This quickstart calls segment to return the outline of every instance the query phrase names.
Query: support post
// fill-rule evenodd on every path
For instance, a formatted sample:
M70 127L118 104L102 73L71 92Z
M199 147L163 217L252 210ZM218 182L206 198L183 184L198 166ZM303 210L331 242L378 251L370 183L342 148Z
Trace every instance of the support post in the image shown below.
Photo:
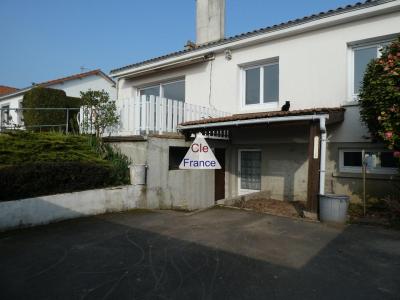
M66 111L66 134L68 134L69 128L69 108L67 108Z
M318 205L319 183L319 179L320 153L320 129L318 120L310 122L309 142L308 153L308 172L307 195L307 211L314 213L318 213Z

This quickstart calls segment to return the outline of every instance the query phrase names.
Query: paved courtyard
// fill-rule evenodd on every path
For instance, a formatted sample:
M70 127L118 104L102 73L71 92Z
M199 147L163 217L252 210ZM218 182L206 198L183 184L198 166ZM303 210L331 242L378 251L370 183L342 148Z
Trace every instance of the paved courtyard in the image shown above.
M365 226L350 226L339 228L239 210L216 208L194 214L169 211L151 212L141 211L111 214L68 221L46 226L0 234L0 299L240 299L400 299L400 232Z

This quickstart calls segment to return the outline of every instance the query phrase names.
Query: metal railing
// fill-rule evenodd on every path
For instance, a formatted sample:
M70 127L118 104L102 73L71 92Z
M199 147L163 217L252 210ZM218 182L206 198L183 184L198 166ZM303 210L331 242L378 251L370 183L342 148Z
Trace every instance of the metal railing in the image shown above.
M120 121L118 125L107 130L105 135L147 135L151 133L161 134L177 132L177 126L184 122L204 119L207 118L224 117L230 114L213 108L191 104L181 101L168 99L154 96L141 96L143 97L120 99L116 102ZM44 130L56 130L64 132L89 133L94 133L94 128L90 127L91 122L90 118L95 118L89 108L85 110L83 107L77 108L16 108L4 106L0 108L0 130L15 129L30 129L39 131ZM24 111L34 111L37 119L35 124L25 124L24 119ZM222 137L227 137L229 132L222 130L209 131L209 136ZM52 115L54 118L57 122L52 121Z
M2 107L0 109L0 131L9 130L25 130L23 129L47 130L51 129L65 132L67 133L73 130L79 131L79 125L81 122L79 119L80 108L24 108ZM35 113L34 117L36 117L38 121L32 123L39 123L34 125L25 125L23 111L34 111ZM56 119L56 123L48 121L48 119L53 117ZM74 123L76 128L72 128Z

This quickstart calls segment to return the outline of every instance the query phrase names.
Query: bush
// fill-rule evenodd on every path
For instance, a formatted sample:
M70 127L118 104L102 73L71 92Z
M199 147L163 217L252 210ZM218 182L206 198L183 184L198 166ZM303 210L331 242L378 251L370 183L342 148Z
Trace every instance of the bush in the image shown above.
M360 111L362 119L368 127L372 135L377 139L384 142L389 149L394 150L395 157L400 158L400 38L382 50L382 56L369 64L366 71L360 93L360 103L361 109Z
M19 130L15 131L9 131L4 133L0 133L0 165L14 165L27 163L42 162L82 161L84 162L103 163L107 162L91 147L88 136L68 135L57 133L46 132L38 133Z
M106 160L114 166L115 172L114 174L115 176L114 180L123 184L129 184L130 180L129 167L132 161L118 149L109 144L104 143L99 139L95 137L91 137L89 140L92 149L98 153L102 158Z
M8 131L0 133L0 201L17 199L45 195L113 186L129 183L129 168L130 160L110 145L98 144L97 139L87 136L65 135L60 133L52 133L48 132L40 133L21 131Z
M25 93L22 104L22 108L60 108L60 110L23 110L23 117L26 128L33 131L52 131L56 130L61 131L65 131L66 127L67 111L61 108L79 108L81 105L81 99L67 96L64 91L55 89L40 87L35 87ZM79 111L75 110L70 110L68 115L69 123L69 131L73 132L78 132L78 125L76 119L76 117Z
M82 162L39 162L35 163L30 163L0 167L0 201L14 200L19 199L47 195L85 190L110 186L114 184L115 173L114 169L111 165Z

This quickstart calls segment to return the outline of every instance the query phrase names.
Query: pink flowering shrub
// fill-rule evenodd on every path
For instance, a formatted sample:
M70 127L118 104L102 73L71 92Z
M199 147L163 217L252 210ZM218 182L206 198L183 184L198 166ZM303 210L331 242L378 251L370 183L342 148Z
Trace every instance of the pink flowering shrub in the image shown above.
M369 64L364 77L360 95L361 117L368 127L372 135L386 144L388 148L394 151L394 156L400 162L400 38L383 49L381 57L373 61Z

